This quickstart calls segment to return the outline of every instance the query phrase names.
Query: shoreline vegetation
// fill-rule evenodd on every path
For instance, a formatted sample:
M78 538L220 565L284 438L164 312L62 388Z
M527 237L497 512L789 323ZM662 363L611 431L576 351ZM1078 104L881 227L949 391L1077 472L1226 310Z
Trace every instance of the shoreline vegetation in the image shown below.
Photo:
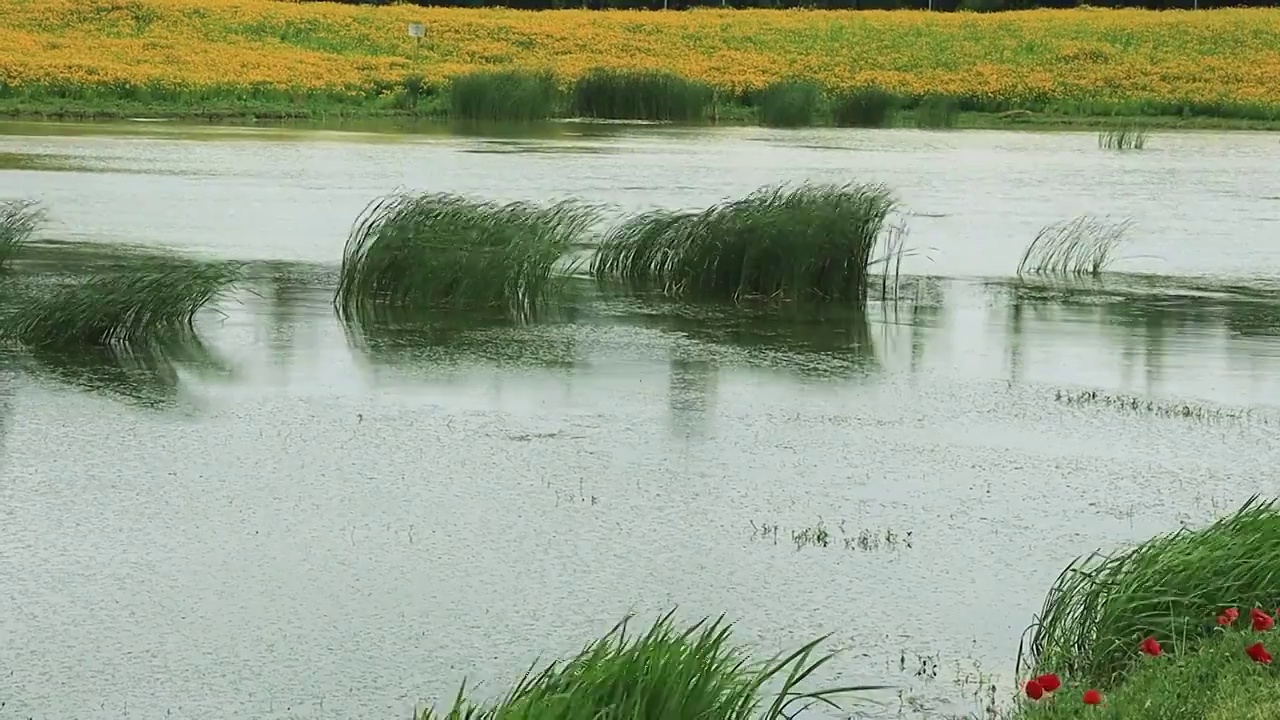
M932 13L920 11L694 10L681 12L475 9L244 0L136 0L89 7L75 0L0 5L0 116L24 118L183 118L220 121L336 120L385 117L430 120L527 122L579 118L790 127L1011 127L1280 129L1280 9L1226 9L1195 12L1079 9L983 13ZM426 36L418 43L406 32L409 23L422 23Z
M1019 653L1019 696L1002 707L987 706L961 720L1170 720L1177 717L1211 720L1271 720L1280 710L1280 681L1267 645L1280 648L1275 623L1280 592L1270 586L1280 554L1280 512L1255 495L1236 512L1202 529L1182 529L1107 556L1098 553L1072 563L1049 591L1044 610L1027 631L1032 637L1029 658ZM788 706L818 704L837 709L895 687L868 685L805 690L815 672L840 657L834 653L815 655L823 636L787 655L756 662L730 640L731 623L710 618L679 628L671 611L657 619L646 633L627 636L626 620L571 658L528 671L502 698L484 705L469 701L465 682L444 712L430 707L416 713L417 720L526 720L619 717L664 720L680 717L713 720L781 719L797 716Z

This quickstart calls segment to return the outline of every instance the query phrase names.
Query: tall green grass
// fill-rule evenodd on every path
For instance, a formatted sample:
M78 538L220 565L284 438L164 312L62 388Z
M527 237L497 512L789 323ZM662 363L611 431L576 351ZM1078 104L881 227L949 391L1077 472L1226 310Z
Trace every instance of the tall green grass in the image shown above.
M669 613L658 619L644 635L628 635L626 621L567 661L552 663L536 674L531 669L502 700L488 706L478 705L466 699L464 683L448 711L424 710L418 720L789 720L804 706L817 704L839 709L838 700L853 693L881 688L877 686L859 686L802 691L801 684L830 661L834 654L816 655L816 648L825 638L812 641L790 654L761 663L753 662L743 649L730 643L731 625L720 620L703 621L685 629L677 628Z
M759 120L763 125L774 127L802 127L815 125L824 100L821 88L813 82L798 80L784 80L772 83L757 94L754 101L758 108Z
M531 314L563 287L564 275L552 270L574 240L594 221L595 209L569 201L545 207L519 202L505 204L477 201L445 193L418 195L401 193L374 200L359 217L346 243L334 302L341 317L350 318L388 310L439 307L472 308L499 308L521 316Z
M1131 125L1125 125L1100 132L1098 136L1098 148L1114 150L1139 150L1144 149L1148 138L1147 130Z
M1018 276L1026 273L1071 276L1099 276L1107 269L1114 258L1116 250L1124 241L1130 225L1129 221L1111 222L1084 216L1080 216L1071 220L1043 227L1027 248L1017 267Z
M631 218L606 235L593 261L592 272L598 279L617 278L637 284L652 285L673 296L700 295L734 299L763 298L842 300L865 304L867 296L869 270L886 218L896 204L888 189L879 185L852 184L838 185L769 186L742 199L720 204L703 211L654 211Z
M0 269L4 268L14 258L22 244L27 241L44 218L43 209L34 201L2 201L0 205Z
M1258 607L1271 611L1280 603L1280 518L1273 501L1261 502L1255 495L1235 513L1201 529L1179 531L1154 538L1131 549L1109 555L1098 553L1073 561L1056 580L1031 631L1030 643L1020 648L1020 662L1025 657L1032 668L1060 673L1078 682L1108 683L1136 659L1138 642L1149 635L1192 651L1216 630L1215 616L1225 607L1240 607L1247 619L1247 608Z
M884 127L891 124L898 105L895 96L885 91L874 88L869 88L838 94L832 98L831 107L833 123L839 127Z
M704 83L688 80L672 73L652 71L630 71L596 68L577 80L572 91L572 109L574 114L581 117L662 121L696 121L704 119L713 96L712 88Z
M947 96L927 96L920 100L914 111L914 118L916 126L923 129L942 129L951 128L956 125L960 112L959 102L954 98Z
M0 337L18 342L30 348L135 346L159 345L194 336L194 315L240 277L240 266L226 263L190 263L157 259L141 263L127 271L100 274L81 281L63 283L51 289L24 297L0 321Z
M454 77L449 86L448 110L449 118L470 121L536 121L550 119L556 111L560 93L555 81L550 73L534 73L519 71L482 71Z

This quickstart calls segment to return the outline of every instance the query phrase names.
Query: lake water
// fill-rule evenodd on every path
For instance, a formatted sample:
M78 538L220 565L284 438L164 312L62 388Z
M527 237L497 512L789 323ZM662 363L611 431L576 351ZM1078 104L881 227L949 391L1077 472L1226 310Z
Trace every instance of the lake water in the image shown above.
M830 681L900 685L864 712L886 718L973 712L990 682L1006 697L1020 637L1061 568L1078 554L1133 542L1231 511L1253 493L1279 496L1280 422L1280 139L1266 134L1157 133L1142 153L1103 153L1089 133L708 129L567 125L522 136L203 128L161 123L86 125L0 123L0 196L40 199L52 213L43 237L97 243L139 243L255 262L252 281L199 319L208 354L189 362L73 362L0 354L0 718L387 718L452 694L463 677L496 694L535 660L570 653L633 610L648 618L675 605L685 619L727 613L739 639L765 656L827 633L842 652ZM610 205L615 215L655 207L701 207L778 180L882 180L900 193L913 247L900 303L874 303L865 318L696 307L603 292L582 280L577 300L548 322L523 326L448 317L417 331L348 333L331 312L332 277L349 225L369 199L400 187L542 201L572 197ZM1134 219L1118 273L1094 284L1015 283L1011 273L1038 228L1086 212Z

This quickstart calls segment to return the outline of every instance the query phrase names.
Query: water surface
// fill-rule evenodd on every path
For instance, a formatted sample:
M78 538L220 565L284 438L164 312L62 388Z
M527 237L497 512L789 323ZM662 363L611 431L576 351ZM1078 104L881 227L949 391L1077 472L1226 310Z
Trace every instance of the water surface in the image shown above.
M536 659L571 652L633 610L648 616L677 605L682 618L726 613L761 654L791 648L827 631L844 653L829 680L898 683L877 715L975 711L972 694L991 681L1005 694L1020 635L1063 565L1081 553L1134 541L1231 511L1253 493L1280 495L1274 468L1280 453L1280 308L1274 297L1276 190L1269 135L1160 134L1143 154L1102 154L1085 134L634 129L524 139L162 128L129 131L0 126L0 153L44 160L0 169L0 195L40 198L54 216L45 236L102 243L143 243L259 262L234 296L199 318L204 347L161 356L37 356L6 350L0 373L0 718L232 717L255 718L404 717L415 705L450 695L464 676L494 694ZM397 186L515 199L585 198L628 212L654 206L699 207L774 180L884 180L902 193L919 256L897 303L874 303L866 315L685 305L600 291L582 281L575 301L536 325L445 315L412 327L345 328L331 312L332 270L349 224L366 201ZM1123 212L1136 220L1126 273L1087 283L1014 283L1008 275L1037 226L1086 210Z

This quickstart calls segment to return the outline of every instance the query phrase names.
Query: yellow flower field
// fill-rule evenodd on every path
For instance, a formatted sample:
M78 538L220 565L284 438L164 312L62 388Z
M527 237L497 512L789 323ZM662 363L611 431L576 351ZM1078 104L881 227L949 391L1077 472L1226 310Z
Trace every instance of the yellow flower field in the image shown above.
M471 69L504 67L548 69L566 81L599 66L668 70L727 89L752 89L787 76L809 77L832 89L875 85L901 94L961 94L1012 100L1223 102L1280 107L1280 9L1250 9L1160 13L1137 10L1052 10L990 14L904 12L776 11L609 12L373 7L266 0L5 0L0 5L0 80L11 86L150 87L201 90L263 86L282 89L365 93L377 81L397 82L413 73L437 83ZM406 24L425 22L427 36L416 59Z

